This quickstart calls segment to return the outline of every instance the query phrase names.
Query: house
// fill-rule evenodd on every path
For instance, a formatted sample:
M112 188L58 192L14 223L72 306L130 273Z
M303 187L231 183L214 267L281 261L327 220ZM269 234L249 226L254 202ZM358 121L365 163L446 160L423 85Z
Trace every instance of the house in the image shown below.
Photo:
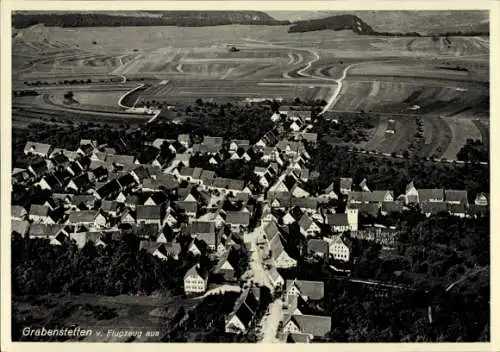
M286 341L288 343L310 343L312 338L311 337L309 334L297 333L289 333Z
M380 206L381 208L380 203L351 203L353 204L349 204L349 208L347 209L355 209L357 210L359 214L361 214L365 216L377 217L379 214Z
M82 211L75 211L70 213L68 219L67 224L78 225L88 225L92 227L103 228L106 224L106 219L99 211L95 210L84 210Z
M174 204L179 211L184 211L187 216L190 217L196 217L198 203L195 201L175 201Z
M101 209L103 212L104 213L112 217L116 217L118 214L119 209L118 202L114 201L107 200L103 200L101 205Z
M259 303L259 299L254 293L254 288L246 288L242 293L238 299L236 300L235 305L232 311L225 320L225 332L228 333L238 334L246 332L248 330L257 310Z
M293 296L300 296L304 301L315 300L322 300L325 296L324 282L320 281L316 281L300 280L294 279L296 280L286 280L286 286L284 295L285 297L285 302L289 302Z
M413 181L412 181L406 186L405 193L405 199L407 204L414 203L419 203L419 194L417 190L414 185Z
M448 203L453 204L457 204L457 205L462 203L467 204L468 202L468 195L466 190L445 190L445 201Z
M58 153L54 154L53 152L51 156L50 157L50 161L53 167L53 168L64 167L64 168L68 166L70 162L69 158L61 152Z
M248 227L250 220L250 215L248 212L238 211L230 211L226 212L226 220L225 218L226 223L231 225L231 230L234 232L239 232L241 228L242 229L246 229Z
M184 167L179 170L179 172L178 176L179 180L182 180L193 183L197 183L200 181L200 177L203 170L203 169L198 167L194 168L186 167Z
M144 203L143 205L160 205L164 204L168 202L168 196L163 192L154 192L154 193L150 195Z
M353 179L351 178L340 178L340 193L346 195L350 192L351 192L352 185L353 183Z
M156 241L141 240L139 246L139 250L143 249L152 255L162 260L166 260L169 258L176 260L178 260L181 249L179 242L174 242L160 243Z
M88 243L92 243L96 246L106 246L106 243L101 239L102 235L102 233L100 232L90 231L88 232L82 232L70 233L69 236L70 241L74 241L79 249L82 249Z
M326 223L331 227L334 232L341 232L348 231L349 229L348 215L344 213L337 213L335 214L328 214L326 217Z
M153 205L152 206L148 205L136 205L136 220L138 224L153 224L157 225L158 229L162 226L162 220L161 207Z
M135 179L129 172L118 178L117 181L120 186L120 189L125 191L134 189L135 187L139 185L139 184Z
M394 201L390 202L382 202L381 210L380 208L381 215L386 216L391 214L395 214L402 213L404 209L404 207L402 203L398 201Z
M215 224L215 228L217 229L222 227L225 223L225 221L220 211L217 211L213 212L209 212L204 214L198 218L199 221L203 221L212 222Z
M487 205L481 205L473 204L469 206L468 213L475 218L480 218L485 217L489 215L489 206Z
M208 280L208 272L202 268L199 263L189 269L186 273L184 277L184 288L185 294L189 295L196 294L204 293L206 291Z
M283 277L282 277L274 266L273 266L267 271L267 275L269 279L273 289L277 289L284 286L284 281Z
M462 218L466 217L468 213L467 208L467 203L463 202L459 203L448 203L448 211L452 216L456 216Z
M326 241L319 239L310 239L307 244L307 251L308 255L318 256L321 257L328 258L329 256L329 243Z
M327 335L331 330L331 317L311 315L292 315L287 317L283 324L284 328L283 329L284 333L299 333L308 334L314 337L323 337Z
M339 198L338 197L336 193L334 191L334 184L333 182L324 190L324 194L328 197L327 198L331 200L335 200Z
M228 191L236 192L240 192L243 191L244 187L244 181L242 180L231 179L227 178L217 177L214 180L213 185L212 187L218 189L223 192Z
M134 211L127 208L121 214L120 219L120 223L122 224L126 224L131 225L136 223L136 216Z
M392 191L384 190L376 190L371 192L369 191L354 191L348 192L348 203L352 204L353 203L375 203L390 202L394 201L394 196Z
M133 169L130 173L134 178L137 184L142 184L143 180L148 178L151 176L150 175L149 171L142 165L138 167Z
M28 171L36 178L38 178L42 176L48 171L48 167L46 161L44 160L40 160L38 161L32 162L28 167Z
M480 193L476 195L476 196L474 204L478 206L488 206L489 200L489 198L487 194L485 193Z
M298 223L300 227L301 231L301 233L305 235L306 237L309 236L313 236L320 233L321 229L311 217L306 214L303 214Z
M124 205L132 210L135 210L138 204L139 205L140 204L140 200L138 195L132 194L128 194L130 195L126 196L121 192L119 196L118 196L116 200L119 203L123 203ZM123 201L123 197L126 198ZM120 197L122 195L124 196L122 197Z
M53 219L49 216L49 212L50 210L48 206L44 205L36 204L32 204L30 208L29 215L29 219L36 223L49 224L53 224L55 223Z
M52 146L48 144L34 142L28 141L25 146L24 149L24 154L28 155L29 154L36 155L40 156L44 158L48 158L51 153L52 149Z
M113 199L113 197L115 197L119 194L121 189L119 184L117 180L111 180L96 190L95 195L98 199Z
M28 182L31 178L30 172L28 170L20 168L14 168L12 171L11 177L12 183L13 184Z
M235 266L237 263L230 257L231 247L225 251L220 257L213 271L213 274L221 277L224 281L229 282L234 282L237 278L235 272Z
M96 168L89 171L89 178L97 182L101 182L107 179L108 175L108 170L102 166L100 166Z
M428 217L432 215L436 215L440 213L447 212L448 212L448 207L446 202L428 201L426 202L421 202L420 206L421 210L421 212L427 216Z
M34 223L29 226L28 235L30 239L38 238L51 239L56 237L59 233L66 226L62 224L50 224Z
M13 220L17 220L21 221L26 219L28 217L28 213L26 209L24 207L17 205L12 205L11 208L11 219Z
M202 170L201 175L200 173L199 179L200 183L207 186L212 186L215 178L216 176L215 172L210 170Z
M235 152L239 149L241 148L242 149L245 151L250 148L250 144L249 140L232 140L230 141L229 150L231 152Z
M11 234L18 234L22 237L25 237L28 233L30 226L30 225L29 221L25 220L19 220L11 219Z
M330 256L337 260L345 261L345 262L349 261L350 257L350 249L344 242L340 236L333 236L330 238L325 238L325 239L329 244L329 250Z
M84 173L78 176L77 176L70 180L70 181L65 188L65 190L69 192L70 191L76 192L83 193L90 189L92 187L92 183L87 173Z
M270 241L269 246L272 260L274 261L276 268L291 268L297 266L297 261L291 257L286 251L283 245L281 236L276 234Z
M94 208L96 200L94 196L90 195L73 195L70 200L70 202L71 208L76 209L85 210L89 210Z
M443 202L445 201L444 194L444 190L442 189L418 189L418 197L419 203L436 202Z

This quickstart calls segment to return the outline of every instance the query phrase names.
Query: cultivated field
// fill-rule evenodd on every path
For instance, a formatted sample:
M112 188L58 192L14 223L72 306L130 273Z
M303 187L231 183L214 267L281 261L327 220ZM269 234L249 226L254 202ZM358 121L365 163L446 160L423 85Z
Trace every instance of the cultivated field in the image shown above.
M486 119L489 115L489 39L481 37L449 37L433 38L366 36L347 31L320 31L301 33L287 33L288 26L224 26L195 28L179 27L52 28L37 25L17 32L13 40L13 76L16 87L22 86L25 81L48 80L61 86L62 92L47 92L43 101L47 109L67 109L61 97L64 89L72 90L81 110L110 111L117 108L120 94L138 85L142 79L151 85L130 98L135 102L159 101L174 104L192 104L197 98L225 102L259 98L282 99L322 99L328 102L327 110L380 113L379 126L371 132L372 140L366 142L366 148L392 153L412 147L416 154L424 156L436 155L451 158L466 136L481 136L486 142L487 125L464 120ZM65 86L64 81L70 79L92 79L92 85L111 78L115 80L112 91L100 88L83 92L85 85ZM415 115L423 119L424 142L412 140ZM387 119L394 119L397 132L391 136L382 133ZM418 23L415 16L407 14L413 26ZM484 12L465 17L467 23ZM373 28L383 23L379 18ZM116 85L124 85L122 91ZM453 23L455 29L460 23Z

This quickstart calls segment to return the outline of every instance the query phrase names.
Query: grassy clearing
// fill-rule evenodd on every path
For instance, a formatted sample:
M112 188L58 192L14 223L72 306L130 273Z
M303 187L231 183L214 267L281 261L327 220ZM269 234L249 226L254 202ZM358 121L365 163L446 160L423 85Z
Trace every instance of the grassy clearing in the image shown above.
M443 157L447 159L455 159L458 152L465 144L467 139L470 138L474 140L481 140L481 133L480 131L471 119L463 118L446 118L442 119L449 125L452 133L452 139L450 144L446 150L443 154Z

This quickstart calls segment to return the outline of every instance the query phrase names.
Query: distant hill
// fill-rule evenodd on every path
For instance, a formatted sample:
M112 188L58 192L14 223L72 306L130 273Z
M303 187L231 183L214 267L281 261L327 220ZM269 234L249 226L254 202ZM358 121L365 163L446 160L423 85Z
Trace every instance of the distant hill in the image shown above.
M344 29L351 29L360 34L407 35L417 34L426 35L453 33L461 32L462 34L473 33L489 34L489 20L487 11L355 11L319 12L269 12L274 18L282 20L288 19L294 21L288 32L301 32L325 29L335 30ZM365 24L366 30L359 30L351 24L358 20ZM372 28L372 32L366 28Z
M105 27L128 26L178 26L195 27L237 24L248 25L289 25L290 21L279 21L264 12L254 11L186 11L126 12L90 12L86 13L52 12L17 12L12 15L12 24L14 28L26 28L38 24L43 24L48 27Z
M333 16L325 18L302 21L295 22L289 29L289 33L298 32L303 32L323 30L327 29L339 31L349 29L359 34L370 34L374 33L374 30L357 16L347 14L343 15Z

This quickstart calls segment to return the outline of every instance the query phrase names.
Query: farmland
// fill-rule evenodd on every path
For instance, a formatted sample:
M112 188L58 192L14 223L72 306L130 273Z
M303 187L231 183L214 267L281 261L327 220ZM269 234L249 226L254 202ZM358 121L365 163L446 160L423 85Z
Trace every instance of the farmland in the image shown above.
M172 27L124 27L62 28L37 25L17 31L13 41L13 85L22 89L25 82L46 81L36 89L44 91L43 97L31 98L35 108L62 113L68 111L120 113L118 102L122 94L144 82L149 84L126 98L131 104L157 102L179 105L191 104L198 98L208 101L230 102L261 98L291 100L321 99L329 102L326 109L341 116L343 112L365 112L378 115L378 125L367 134L372 137L357 147L389 153L399 153L410 148L415 155L452 158L467 136L488 141L488 123L470 121L487 119L489 115L489 39L482 37L393 37L358 35L350 31L319 31L288 34L288 26L272 26L232 25L200 28ZM68 106L62 97L69 89L79 103ZM414 121L417 116L422 119L422 136L415 140L416 126ZM395 120L395 133L389 137L385 132L388 119ZM91 80L89 84L67 85L70 80L84 81ZM140 116L118 114L124 119L141 120ZM413 25L419 23L411 15ZM25 98L21 107L27 108ZM377 27L384 23L375 21Z

